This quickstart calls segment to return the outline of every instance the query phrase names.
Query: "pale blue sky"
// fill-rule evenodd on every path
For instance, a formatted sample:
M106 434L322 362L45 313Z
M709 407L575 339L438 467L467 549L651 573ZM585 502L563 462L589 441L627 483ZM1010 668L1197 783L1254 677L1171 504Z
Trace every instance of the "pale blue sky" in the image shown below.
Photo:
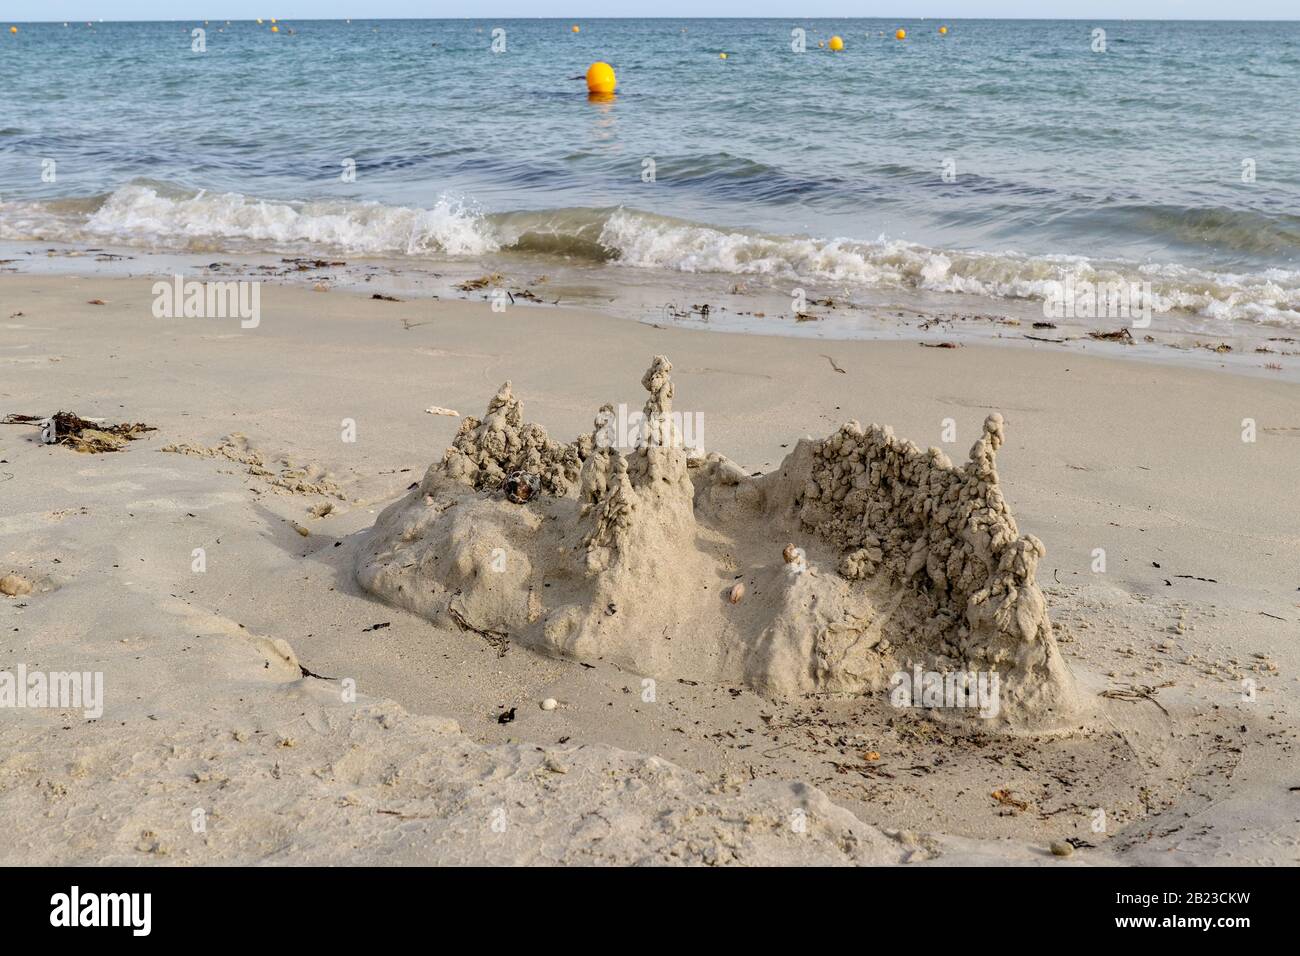
M486 19L541 16L578 19L605 16L655 17L766 16L795 20L819 17L893 17L898 19L984 17L1057 18L1092 20L1115 19L1297 19L1297 0L1023 0L892 0L870 4L845 0L654 0L653 4L642 0L6 0L0 10L2 22L114 20L240 19L277 17L284 20L405 17L422 18L455 17Z

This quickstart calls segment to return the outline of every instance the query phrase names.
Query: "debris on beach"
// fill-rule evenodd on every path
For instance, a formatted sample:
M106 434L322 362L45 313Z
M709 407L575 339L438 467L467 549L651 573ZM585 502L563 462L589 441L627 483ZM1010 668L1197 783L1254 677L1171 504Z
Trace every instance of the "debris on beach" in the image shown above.
M498 657L504 657L509 651L509 636L506 632L479 627L470 623L460 611L452 604L448 604L447 615L461 630L475 633L482 637L496 650Z
M505 277L500 273L492 273L478 277L466 280L456 285L456 289L463 292L479 291L489 287L499 288L505 284ZM505 293L512 305L518 300L538 303L544 302L542 298L526 287L522 288L505 289ZM535 281L542 282L546 281L546 276L542 276ZM555 305L559 302L557 298Z
M24 577L15 573L11 573L0 578L0 593L10 597L26 596L32 593L33 585L31 581Z
M455 287L460 291L467 292L480 290L492 285L498 284L503 280L503 276L499 273L493 273L462 282Z
M373 293L370 298L376 300L390 302L401 302L402 300L394 296L378 293Z
M1173 686L1173 682L1166 682L1159 685L1129 685L1100 692L1099 696L1109 699L1132 701L1146 700L1152 703L1169 717L1169 713L1165 708L1156 698L1155 694L1161 689Z
M339 260L328 260L298 257L282 258L280 262L293 266L296 271L307 271L317 269L346 266L348 262Z
M710 304L693 304L684 310L680 309L673 303L666 303L663 310L666 317L675 320L685 320L697 316L704 322L708 322L711 310Z
M53 416L11 414L0 420L0 424L37 426L43 429L42 439L44 443L63 445L81 453L103 453L123 450L127 442L136 440L146 433L157 429L140 422L110 425L97 421L82 418L74 413L59 411Z
M1129 344L1133 344L1133 337L1127 328L1121 328L1117 330L1108 332L1098 331L1091 331L1087 333L1090 338L1101 341L1117 341Z
M1016 811L1024 811L1028 809L1028 803L1015 797L1012 791L1005 789L996 789L989 795L1000 804L1009 807Z
M460 417L460 413L455 410L438 406L429 406L424 410L428 414L439 416Z

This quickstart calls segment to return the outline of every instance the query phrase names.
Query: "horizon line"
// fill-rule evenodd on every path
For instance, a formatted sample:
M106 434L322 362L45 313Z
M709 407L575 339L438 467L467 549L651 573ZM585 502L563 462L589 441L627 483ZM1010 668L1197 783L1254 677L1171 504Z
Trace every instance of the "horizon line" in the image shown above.
M429 17L380 16L376 17L276 17L278 21L304 23L409 21L414 22L482 21L542 21L551 20L562 23L631 20L707 21L712 20L773 20L800 22L824 20L941 21L952 23L984 21L1017 22L1172 23L1192 22L1201 23L1297 23L1300 18L1252 17L1233 19L1198 17L1139 18L1087 17L1017 17L1013 16L955 17L929 16L874 16L840 15L801 17L720 15L716 16L620 16L582 17L461 16ZM29 20L3 20L5 24L112 23L167 23L217 20L232 23L256 23L256 17L213 17L209 16L138 20L132 19L97 18L87 21L76 18L64 18Z

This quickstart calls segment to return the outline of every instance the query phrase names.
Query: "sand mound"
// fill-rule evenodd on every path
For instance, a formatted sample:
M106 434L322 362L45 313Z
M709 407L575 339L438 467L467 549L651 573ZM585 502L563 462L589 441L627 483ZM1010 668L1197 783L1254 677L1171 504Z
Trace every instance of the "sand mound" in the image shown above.
M1080 721L1081 702L1059 656L1035 573L1044 546L1033 536L1020 536L999 488L994 457L1004 438L1002 417L990 415L967 463L955 467L939 449L922 450L883 427L849 422L824 440L802 440L776 471L753 478L722 455L690 453L683 447L668 359L658 356L641 381L649 393L640 427L630 441L611 428L613 406L602 407L592 433L567 444L551 440L542 426L524 422L522 406L505 383L481 420L468 416L443 460L430 466L419 486L382 513L360 551L356 574L366 590L432 620L580 660L602 659L652 677L737 682L776 697L815 693L888 694L895 706L925 706L938 715L1006 729L1057 729Z
M216 700L204 719L162 723L140 719L129 743L115 734L42 730L0 724L0 813L31 828L0 842L0 865L561 865L887 865L921 862L943 854L960 863L981 850L965 841L878 830L806 784L725 776L712 781L659 758L603 746L478 745L445 718L409 714L388 700L340 704L338 695L318 681L299 680L260 690L256 710Z
M268 461L269 457L253 446L249 439L241 433L232 433L214 447L191 443L171 443L164 446L160 451L203 458L221 458L247 467L247 474L267 483L278 491L306 495L321 495L341 499L345 498L340 486L332 474L319 465L312 463L297 463L284 454Z

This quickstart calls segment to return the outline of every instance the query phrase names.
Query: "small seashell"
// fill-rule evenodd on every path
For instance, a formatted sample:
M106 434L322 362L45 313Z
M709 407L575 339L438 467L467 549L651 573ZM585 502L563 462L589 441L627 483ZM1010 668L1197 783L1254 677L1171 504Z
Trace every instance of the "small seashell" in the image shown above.
M731 589L729 595L729 600L733 605L738 604L743 597L745 592L744 584L737 582Z
M547 711L555 710L558 706L557 699L549 697L541 701L540 706L542 710Z
M788 564L796 561L798 557L798 550L793 543L789 543L784 549L782 553L784 562Z
M508 477L503 486L507 498L514 503L523 504L534 498L540 491L540 477L522 471L518 471L513 473Z
M310 536L310 530L296 522L291 522L291 525L298 534L305 537Z
M1073 855L1074 851L1073 845L1065 841L1053 841L1050 845L1051 852L1054 856L1063 857L1068 857Z

